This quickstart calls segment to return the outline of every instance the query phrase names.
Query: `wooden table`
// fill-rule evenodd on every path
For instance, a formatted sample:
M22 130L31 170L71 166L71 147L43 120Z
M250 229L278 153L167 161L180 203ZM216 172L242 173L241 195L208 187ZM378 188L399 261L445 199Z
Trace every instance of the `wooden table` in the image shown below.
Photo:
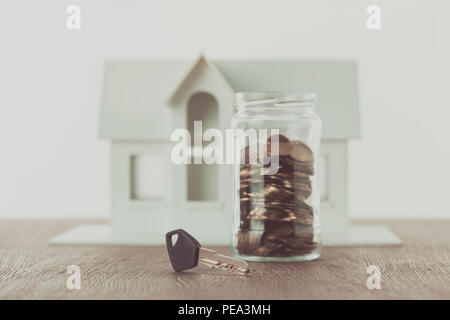
M47 245L49 238L85 221L42 221L0 221L0 299L432 299L450 299L450 221L397 221L385 222L405 243L399 247L366 247L324 248L320 260L304 263L250 263L251 273L248 277L242 277L200 267L181 273L174 273L171 268L165 248L144 246L129 247L83 246L76 247ZM78 265L81 270L81 290L69 290L66 286L66 268L70 265ZM371 265L378 265L381 271L381 290L369 290L366 285L367 277L366 268ZM229 254L229 248L215 248Z

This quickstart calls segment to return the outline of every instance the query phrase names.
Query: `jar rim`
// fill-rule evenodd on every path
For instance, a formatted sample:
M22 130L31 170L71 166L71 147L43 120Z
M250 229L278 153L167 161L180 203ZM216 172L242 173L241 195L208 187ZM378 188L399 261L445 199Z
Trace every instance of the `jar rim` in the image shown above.
M265 105L269 104L278 107L306 107L304 106L314 107L314 103L316 100L316 93L285 92L237 92L235 95L235 100L237 108L252 106Z

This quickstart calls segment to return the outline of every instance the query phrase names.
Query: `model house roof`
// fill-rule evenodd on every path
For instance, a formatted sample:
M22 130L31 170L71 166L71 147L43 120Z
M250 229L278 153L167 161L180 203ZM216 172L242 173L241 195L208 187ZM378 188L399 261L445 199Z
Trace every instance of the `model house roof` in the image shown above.
M317 96L317 113L323 118L323 139L345 139L358 138L360 133L357 66L355 61L293 60L242 61L238 60L213 60L208 63L219 70L234 92L254 91L316 92ZM169 105L171 99L176 93L179 86L186 83L185 79L198 64L199 59L195 61L164 61L160 60L142 61L109 61L105 63L99 130L99 137L114 140L168 140L172 130L171 122L173 109Z

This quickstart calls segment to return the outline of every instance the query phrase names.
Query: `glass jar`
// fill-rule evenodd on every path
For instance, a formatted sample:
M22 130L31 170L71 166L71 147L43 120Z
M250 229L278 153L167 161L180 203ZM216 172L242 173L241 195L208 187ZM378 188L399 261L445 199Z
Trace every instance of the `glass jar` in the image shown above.
M232 120L232 126L236 136L238 131L245 132L245 140L236 141L236 150L241 158L234 165L234 217L232 249L235 256L250 261L308 261L316 259L320 256L321 242L319 221L320 199L317 175L322 122L320 118L315 112L315 94L255 93L236 93L236 113ZM258 140L256 144L250 139L256 135Z

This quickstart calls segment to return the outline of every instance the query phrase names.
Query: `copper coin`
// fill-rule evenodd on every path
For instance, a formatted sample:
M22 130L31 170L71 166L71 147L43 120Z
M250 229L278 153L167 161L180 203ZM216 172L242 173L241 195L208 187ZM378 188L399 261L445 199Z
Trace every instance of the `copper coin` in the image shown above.
M292 146L292 148L290 154L293 159L304 162L312 162L313 160L313 153L311 149L304 143L300 141L296 140L291 142Z
M245 254L250 254L258 248L261 244L261 238L263 234L263 231L239 231L237 235L237 249L240 253Z
M253 255L263 256L267 256L271 255L271 253L283 247L283 244L274 241L272 242L268 242L261 246L252 252Z
M270 157L271 156L277 156L288 155L290 154L293 147L293 146L289 139L283 135L279 134L280 135L273 135L268 138L265 146L266 150L265 154ZM272 148L271 143L272 145L272 140L276 138L277 136L278 138L278 142L279 150L272 153Z

